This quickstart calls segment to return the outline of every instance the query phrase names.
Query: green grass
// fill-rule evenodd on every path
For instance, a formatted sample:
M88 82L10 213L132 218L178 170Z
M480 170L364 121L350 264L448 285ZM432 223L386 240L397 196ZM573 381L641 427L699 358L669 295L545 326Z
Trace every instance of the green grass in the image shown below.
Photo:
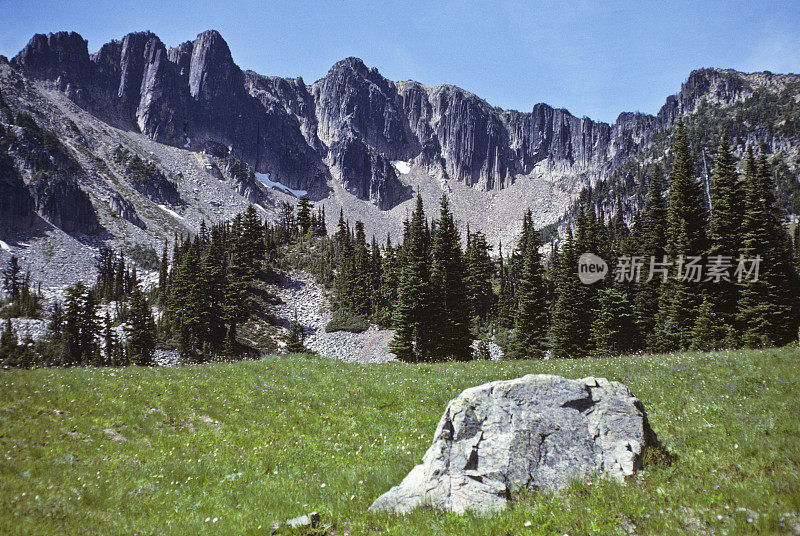
M0 534L269 534L271 523L316 510L332 534L493 534L627 534L623 525L635 525L637 534L791 534L793 515L800 513L800 350L788 349L574 360L363 366L301 356L170 369L56 369L0 371ZM655 431L676 460L672 463L653 461L626 487L606 480L575 484L563 493L523 496L502 514L484 518L421 510L405 517L367 513L370 502L400 480L425 452L446 402L463 389L490 380L512 378L528 373L554 373L572 377L595 375L625 382L644 403Z

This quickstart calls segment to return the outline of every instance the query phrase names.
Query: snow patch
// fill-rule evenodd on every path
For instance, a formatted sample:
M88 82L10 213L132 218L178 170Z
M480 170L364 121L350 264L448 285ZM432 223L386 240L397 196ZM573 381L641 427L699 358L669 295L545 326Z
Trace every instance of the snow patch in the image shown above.
M409 174L411 167L411 162L405 161L391 161L391 163L398 173L403 174Z
M192 139L187 136L185 137L186 141L183 147L187 149L190 148L191 140Z
M298 198L308 194L307 190L292 189L270 179L271 175L270 173L255 173L256 178L263 184L268 187L277 189L284 192L284 193L288 193Z
M8 251L12 251L12 248L5 242L1 240L0 241L0 248L3 250Z
M168 208L167 206L159 204L157 206L169 214L178 219L183 220L185 221L185 217L182 216L176 212Z

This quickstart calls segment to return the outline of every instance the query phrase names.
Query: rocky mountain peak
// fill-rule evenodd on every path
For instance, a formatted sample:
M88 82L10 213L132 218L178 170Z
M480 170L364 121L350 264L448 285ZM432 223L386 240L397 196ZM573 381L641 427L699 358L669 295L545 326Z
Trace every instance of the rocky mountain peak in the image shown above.
M58 33L40 34L34 35L29 42L11 61L14 67L33 77L55 82L59 89L68 93L72 98L77 99L83 97L82 92L91 73L87 41L75 32L56 32Z
M574 195L582 187L607 177L651 143L656 132L670 128L678 116L693 112L703 101L719 106L745 99L761 87L777 92L799 77L766 73L745 74L723 69L702 69L692 72L678 94L670 97L657 116L623 112L612 125L539 103L529 111L504 110L455 85L426 86L414 81L392 82L354 56L335 62L326 75L309 86L300 78L283 78L242 71L234 61L229 47L218 31L209 30L169 50L154 33L136 32L104 45L90 57L85 40L75 33L37 35L12 61L13 69L22 77L48 82L98 119L143 134L156 142L233 159L289 188L308 191L315 201L326 199L331 190L342 188L357 198L372 203L370 210L388 211L411 197L412 189L427 189L426 203L457 185L476 199L498 195L516 183L524 183L512 191L553 191L524 202L563 210L547 199Z
M193 44L189 73L189 90L192 97L212 97L216 92L228 89L234 90L239 89L232 84L241 83L241 71L233 61L230 50L226 42L216 30L208 30L198 35Z

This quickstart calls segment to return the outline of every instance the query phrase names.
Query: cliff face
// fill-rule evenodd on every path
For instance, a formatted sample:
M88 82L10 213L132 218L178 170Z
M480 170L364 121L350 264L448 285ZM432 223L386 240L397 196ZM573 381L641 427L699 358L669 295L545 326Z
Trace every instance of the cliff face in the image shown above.
M229 153L288 187L307 190L317 199L325 196L331 179L338 181L348 192L388 210L411 196L394 162L443 180L454 180L482 191L499 191L534 174L547 177L570 177L588 184L608 176L620 165L650 144L656 132L671 127L679 116L695 109L703 102L720 106L744 100L760 87L778 89L793 79L791 75L745 74L708 68L693 72L678 94L670 97L656 116L623 112L614 124L592 121L540 103L527 113L495 108L473 94L453 86L427 87L415 82L391 82L355 57L335 63L326 76L309 86L301 79L285 79L244 72L235 64L225 40L215 31L208 31L170 50L152 33L133 33L107 44L90 57L85 40L75 33L36 35L11 63L27 76L49 83L85 109L126 123L155 141L175 146Z
M324 195L330 178L338 179L347 191L386 210L409 197L410 189L401 182L392 161L412 162L427 172L484 190L502 189L543 162L544 170L598 176L613 167L613 162L639 146L626 137L627 126L596 123L541 104L529 113L499 110L474 95L453 86L426 87L414 82L393 83L355 57L336 63L325 77L308 87L301 79L284 79L243 72L235 65L227 44L216 31L206 31L191 42L169 49L152 33L132 33L89 56L86 42L76 33L36 35L11 63L26 75L49 83L90 111L127 121L130 127L159 142L198 149L223 146L258 172L267 173L287 186L311 191L317 197Z

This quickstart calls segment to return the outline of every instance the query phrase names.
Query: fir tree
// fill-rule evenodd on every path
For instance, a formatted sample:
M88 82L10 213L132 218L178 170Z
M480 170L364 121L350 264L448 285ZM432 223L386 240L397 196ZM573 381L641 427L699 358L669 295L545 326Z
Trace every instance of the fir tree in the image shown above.
M746 180L745 215L743 223L743 245L741 253L743 259L750 260L760 257L758 280L744 281L739 301L737 318L739 322L742 342L748 346L782 345L796 337L798 320L797 301L799 284L793 267L788 235L783 227L781 214L775 203L772 176L765 155L761 154L757 171L749 150L746 167Z
M151 366L156 339L155 334L156 328L151 309L143 293L136 287L131 294L131 306L129 323L126 327L127 343L127 355L131 363L141 366Z
M679 120L677 124L673 149L674 160L670 176L670 188L667 212L666 243L666 253L673 264L667 281L662 284L657 322L658 344L660 350L686 349L690 346L699 304L698 283L687 281L682 270L681 261L687 261L689 257L702 255L706 248L706 240L704 228L706 220L706 212L701 187L694 179L689 148L683 123Z
M599 290L599 309L591 327L591 334L595 354L604 356L624 354L633 351L637 345L638 334L632 307L625 294L616 288Z
M650 261L660 263L664 261L666 245L666 210L663 199L663 179L661 170L659 166L654 166L645 204L645 211L640 220L641 226L632 239L636 241L634 248L635 255L641 257L640 281L636 288L636 294L634 300L634 312L639 333L643 334L645 339L645 346L649 349L658 349L659 341L656 331L656 320L658 313L658 306L663 276L650 273Z
M695 350L707 351L716 349L722 346L727 332L726 324L722 322L719 316L715 311L711 300L706 294L703 298L692 333L690 349Z
M431 339L431 351L438 358L461 360L468 360L471 355L470 345L472 340L469 329L469 320L464 280L465 273L459 236L452 214L449 209L447 197L442 195L440 215L433 241L431 276L431 287L433 291L432 312L430 329Z
M311 204L308 195L303 195L300 199L297 205L297 223L301 235L304 236L312 229L312 221Z
M20 275L21 269L16 255L12 255L7 266L3 271L3 287L5 291L9 296L12 302L15 303L19 301L21 290L21 277Z
M199 324L200 338L199 342L205 354L217 353L222 349L226 333L224 322L225 314L225 295L227 262L221 238L221 230L216 227L212 231L212 239L201 260L199 279Z
M293 321L285 338L285 351L290 354L295 353L313 353L305 347L304 342L305 335L303 325L298 321L297 312L295 311L294 321Z
M394 247L392 246L391 237L387 235L387 240L384 250L382 262L382 267L377 295L374 317L375 323L383 327L391 327L393 324L392 312L397 300L398 285L400 276L397 255Z
M577 260L573 240L572 229L568 228L565 244L557 259L558 264L555 269L556 275L556 299L553 309L552 322L550 328L550 345L553 356L558 357L578 357L585 353L591 324L587 324L586 315L586 308L584 302L584 291L577 275Z
M429 266L426 233L427 228L422 199L418 193L416 204L416 208L408 225L408 230L403 243L401 259L402 263L397 302L394 314L395 335L390 344L390 351L403 361L418 362L429 358L429 343L430 339L429 326L431 299Z
M182 256L182 262L178 270L174 285L174 289L169 306L171 316L178 339L178 351L185 356L198 352L198 337L201 326L201 296L200 263L196 244L191 244Z
M523 258L523 265L519 281L518 298L518 306L516 317L514 338L510 348L509 357L517 359L528 358L542 358L547 350L548 309L544 276L544 270L539 252L541 245L538 232L534 231L529 210L526 216L530 219L525 241L526 247Z
M18 342L18 338L13 328L12 323L10 318L7 318L4 324L3 330L0 334L0 360L5 364L13 360L17 350Z
M104 365L109 366L116 366L122 364L120 358L120 349L118 346L118 342L115 330L114 331L110 313L106 310L103 326L103 332L105 359Z
M95 340L99 332L97 313L97 305L90 291L81 281L67 289L63 322L63 335L66 352L64 365L83 365L96 363L97 349Z
M743 196L733 158L730 152L727 134L723 134L721 141L710 191L712 207L709 220L709 239L710 243L708 260L711 265L716 262L719 266L734 263L742 243L741 224L743 208ZM737 309L738 289L734 282L722 279L708 285L709 301L719 320L725 326L733 326ZM727 327L717 331L727 333Z
M513 281L510 272L510 260L503 257L501 242L498 247L500 288L497 299L497 323L499 327L508 329L513 327L516 311L516 306Z
M169 270L168 245L165 239L162 255L160 260L158 289L159 303L162 307L166 305L168 293L169 291L168 286Z
M471 313L481 324L487 321L494 303L494 294L492 290L492 277L494 273L494 266L490 257L491 246L489 246L483 233L479 232L470 235L468 230L468 241L464 259L466 270L465 282L469 307Z

